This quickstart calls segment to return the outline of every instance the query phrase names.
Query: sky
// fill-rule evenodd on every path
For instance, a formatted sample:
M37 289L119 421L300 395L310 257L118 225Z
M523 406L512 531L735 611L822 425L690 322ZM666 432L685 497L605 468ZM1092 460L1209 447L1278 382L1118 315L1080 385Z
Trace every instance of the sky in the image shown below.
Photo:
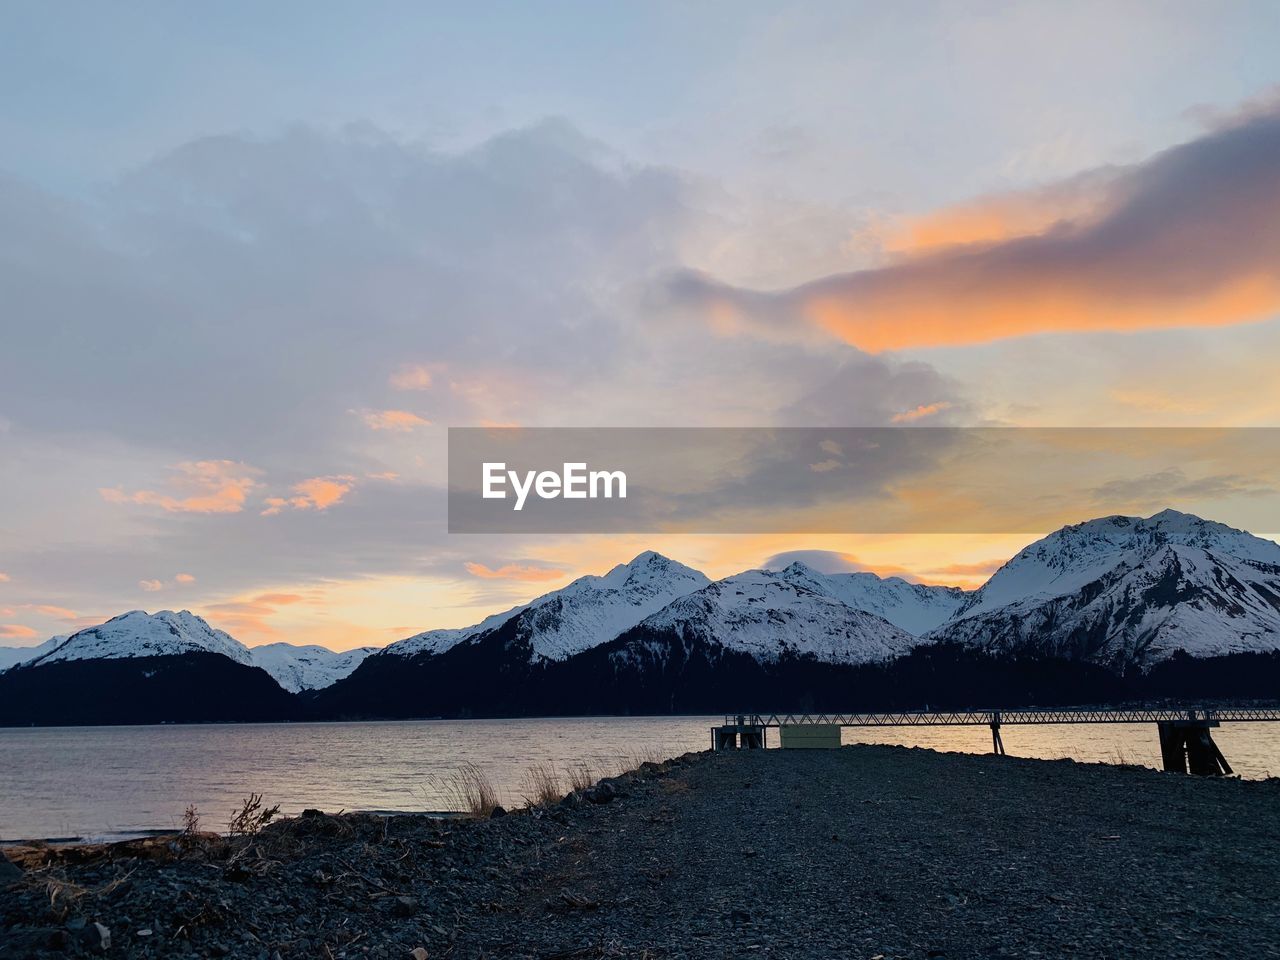
M1280 83L1280 7L1273 3L547 4L7 3L0 57L0 644L33 644L131 609L192 609L247 643L384 644L431 627L462 625L653 548L718 577L799 554L828 569L861 569L974 588L1030 539L1016 534L448 535L444 508L445 432L449 426L1280 426ZM1172 480L1162 472L1149 485L1156 497L1221 477Z

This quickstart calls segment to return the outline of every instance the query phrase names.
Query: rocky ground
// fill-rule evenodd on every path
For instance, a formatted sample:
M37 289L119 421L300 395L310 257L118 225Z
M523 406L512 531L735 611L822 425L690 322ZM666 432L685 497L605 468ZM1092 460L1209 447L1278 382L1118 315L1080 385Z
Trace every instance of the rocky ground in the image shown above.
M270 826L252 838L147 841L91 851L24 850L22 876L0 889L0 957L55 956L310 958L746 958L1280 957L1280 782L1209 781L1139 769L867 746L831 751L772 751L685 757L612 780L551 808L477 822L314 814Z

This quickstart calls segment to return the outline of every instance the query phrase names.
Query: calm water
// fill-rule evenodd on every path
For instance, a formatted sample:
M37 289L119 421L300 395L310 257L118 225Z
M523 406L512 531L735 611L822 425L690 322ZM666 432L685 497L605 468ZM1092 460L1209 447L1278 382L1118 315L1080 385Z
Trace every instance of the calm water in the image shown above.
M536 762L563 767L585 762L602 774L612 774L622 760L629 766L654 753L664 756L708 748L710 726L721 718L687 718L562 719L18 729L0 728L0 839L109 836L178 826L187 804L198 806L206 829L222 829L233 808L252 790L291 814L310 806L326 810L438 811L450 807L445 779L468 761L489 774L508 803L519 803L524 772ZM1004 727L1005 747L1010 755L1158 765L1158 748L1154 724ZM1237 773L1254 779L1280 773L1280 724L1226 724L1213 735ZM845 742L905 743L951 751L989 752L991 735L985 727L846 729Z

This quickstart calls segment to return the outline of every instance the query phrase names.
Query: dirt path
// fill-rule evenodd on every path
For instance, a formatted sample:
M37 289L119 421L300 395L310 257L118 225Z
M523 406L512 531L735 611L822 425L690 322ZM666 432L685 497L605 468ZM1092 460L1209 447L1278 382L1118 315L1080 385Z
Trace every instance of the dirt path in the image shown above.
M550 865L528 907L498 929L522 931L529 957L589 948L582 956L621 953L659 957L988 957L1009 956L1202 957L1280 956L1280 783L1206 782L1136 770L869 747L830 752L772 752L724 756L677 772L642 802L606 807ZM538 913L536 901L552 902L561 893L600 905L597 909ZM479 926L470 956L485 956L486 926Z

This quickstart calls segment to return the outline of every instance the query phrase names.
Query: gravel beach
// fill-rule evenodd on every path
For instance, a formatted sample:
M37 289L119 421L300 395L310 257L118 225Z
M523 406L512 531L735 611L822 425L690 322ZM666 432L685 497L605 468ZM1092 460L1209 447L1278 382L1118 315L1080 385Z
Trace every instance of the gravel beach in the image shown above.
M1280 781L1203 780L1134 768L941 753L897 747L861 746L832 751L771 751L690 755L610 780L544 810L515 812L485 821L313 814L269 826L253 838L140 841L93 850L31 848L9 851L24 869L20 879L0 879L0 956L327 958L781 958L1280 957Z

